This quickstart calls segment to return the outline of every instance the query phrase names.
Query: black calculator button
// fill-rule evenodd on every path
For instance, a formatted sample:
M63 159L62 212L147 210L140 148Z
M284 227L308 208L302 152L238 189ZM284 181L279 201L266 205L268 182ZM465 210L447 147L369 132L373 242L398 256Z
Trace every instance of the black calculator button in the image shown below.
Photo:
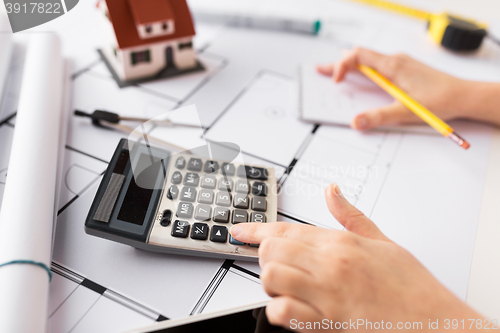
M224 223L228 223L229 222L230 214L230 210L227 208L219 207L215 207L214 209L213 220L216 222Z
M243 210L234 210L232 216L232 223L234 224L248 222L248 212Z
M186 163L186 162L185 158L181 156L182 157L178 157L175 163L175 167L179 169L183 169L185 167Z
M187 221L177 220L173 223L172 228L171 235L174 237L186 238L187 237L189 233L190 225Z
M190 218L192 217L194 208L192 204L190 203L184 202L180 202L178 206L177 213L175 214L179 217L184 218Z
M233 205L235 208L248 209L250 200L248 196L246 195L241 194L237 194L234 196L234 200Z
M198 200L199 203L210 204L212 204L214 200L214 192L210 190L206 189L203 189L199 191Z
M239 177L251 179L266 180L268 179L268 173L266 169L257 167L240 165L238 168L237 175Z
M248 244L250 247L259 248L260 244Z
M216 198L216 205L229 207L231 204L231 194L227 192L218 192Z
M179 190L177 186L175 185L171 185L167 192L167 198L171 200L175 200L177 198L179 194Z
M265 198L261 197L254 197L252 200L252 207L251 205L252 210L264 212L267 210L267 202Z
M241 242L235 239L230 235L229 243L233 245L237 245L242 246L246 244L246 243Z
M191 238L194 239L201 240L205 240L208 238L208 234L209 228L207 224L203 223L194 223L192 229L191 234Z
M248 181L244 180L238 180L235 185L235 191L239 193L243 193L248 194L250 190L250 186Z
M180 194L180 199L181 201L190 202L194 202L196 199L197 191L196 189L192 187L186 186L187 187L183 187Z
M227 227L223 226L214 225L211 230L210 237L211 242L225 243L227 242L228 232Z
M222 174L226 175L227 176L234 176L235 174L235 168L234 164L230 163L223 163L222 166Z
M210 206L204 205L198 205L196 208L195 216L194 216L196 220L205 221L209 221L211 218L211 212L212 208Z
M233 181L230 179L222 178L219 180L219 184L218 189L222 191L224 191L231 192L232 190L233 185Z
M196 173L186 173L185 178L183 184L189 186L194 186L194 187L198 186L199 182L199 175Z
M262 223L266 222L266 215L262 213L256 212L252 212L250 216L250 221L253 222L262 222Z
M170 210L164 210L160 224L161 226L166 227L170 225L172 217L172 211Z
M267 186L265 183L261 182L254 182L252 186L252 194L258 196L267 196Z
M195 158L190 158L189 163L188 161L187 169L191 171L201 171L202 169L202 163L201 159Z
M204 168L204 172L207 173L214 173L218 172L219 167L219 163L215 161L207 160L205 163Z
M172 176L171 180L172 184L180 184L182 181L182 175L179 171L175 171L172 175Z
M211 189L215 189L216 185L216 179L215 177L210 175L207 175L203 177L201 181L201 187Z

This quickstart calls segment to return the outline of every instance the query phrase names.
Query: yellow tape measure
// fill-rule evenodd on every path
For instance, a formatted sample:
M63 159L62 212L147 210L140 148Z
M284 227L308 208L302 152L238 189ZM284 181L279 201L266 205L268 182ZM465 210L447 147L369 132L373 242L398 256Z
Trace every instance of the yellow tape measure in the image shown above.
M381 0L353 0L358 2L367 4L388 10L407 15L428 21L428 32L431 39L438 44L452 51L470 51L477 50L480 46L482 42L487 35L487 26L486 24L446 13L436 14L431 13Z

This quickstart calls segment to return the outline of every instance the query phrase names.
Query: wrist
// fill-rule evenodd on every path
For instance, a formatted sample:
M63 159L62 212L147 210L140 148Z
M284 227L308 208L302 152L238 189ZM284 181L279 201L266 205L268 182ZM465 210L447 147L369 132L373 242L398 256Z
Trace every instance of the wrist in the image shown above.
M500 83L481 82L461 80L461 81L458 85L456 95L456 105L458 117L463 118L491 123L500 127Z

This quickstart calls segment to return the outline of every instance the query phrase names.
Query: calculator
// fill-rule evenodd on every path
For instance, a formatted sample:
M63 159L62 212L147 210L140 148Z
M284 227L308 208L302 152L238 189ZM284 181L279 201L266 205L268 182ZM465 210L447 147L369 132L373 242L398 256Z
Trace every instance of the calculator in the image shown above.
M277 202L276 179L274 169L199 156L185 152L175 153L159 148L122 139L119 144L103 177L85 222L85 231L89 234L150 251L208 257L254 261L258 261L258 244L246 244L232 238L229 230L233 224L250 222L271 223L277 221Z

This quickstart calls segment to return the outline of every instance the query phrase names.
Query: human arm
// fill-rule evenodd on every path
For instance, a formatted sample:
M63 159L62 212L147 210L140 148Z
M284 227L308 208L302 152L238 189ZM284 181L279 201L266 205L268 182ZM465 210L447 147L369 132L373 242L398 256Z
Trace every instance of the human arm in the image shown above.
M482 319L480 315L466 305L439 283L425 267L407 251L390 240L366 217L345 199L336 185L330 185L325 192L329 211L348 231L327 230L310 226L285 223L272 223L268 224L248 223L235 225L231 231L234 238L247 243L260 243L259 260L262 269L261 278L265 290L272 298L266 310L271 323L290 328L291 320L295 319L299 322L321 322L325 319L334 323L354 321L361 319L373 322L390 322L395 325L400 322L422 322L422 329L428 329L429 320L438 320L442 331L445 319Z
M347 53L339 62L317 66L317 71L324 75L331 76L336 83L342 81L348 72L357 69L357 64L363 64L373 68L438 116L444 120L463 118L488 122L500 127L500 83L480 82L463 80L438 71L404 54L386 55L362 48L355 48ZM385 107L368 110L356 116L351 123L353 128L363 130L388 125L403 123L416 123L423 122L419 118L399 102L395 102Z

